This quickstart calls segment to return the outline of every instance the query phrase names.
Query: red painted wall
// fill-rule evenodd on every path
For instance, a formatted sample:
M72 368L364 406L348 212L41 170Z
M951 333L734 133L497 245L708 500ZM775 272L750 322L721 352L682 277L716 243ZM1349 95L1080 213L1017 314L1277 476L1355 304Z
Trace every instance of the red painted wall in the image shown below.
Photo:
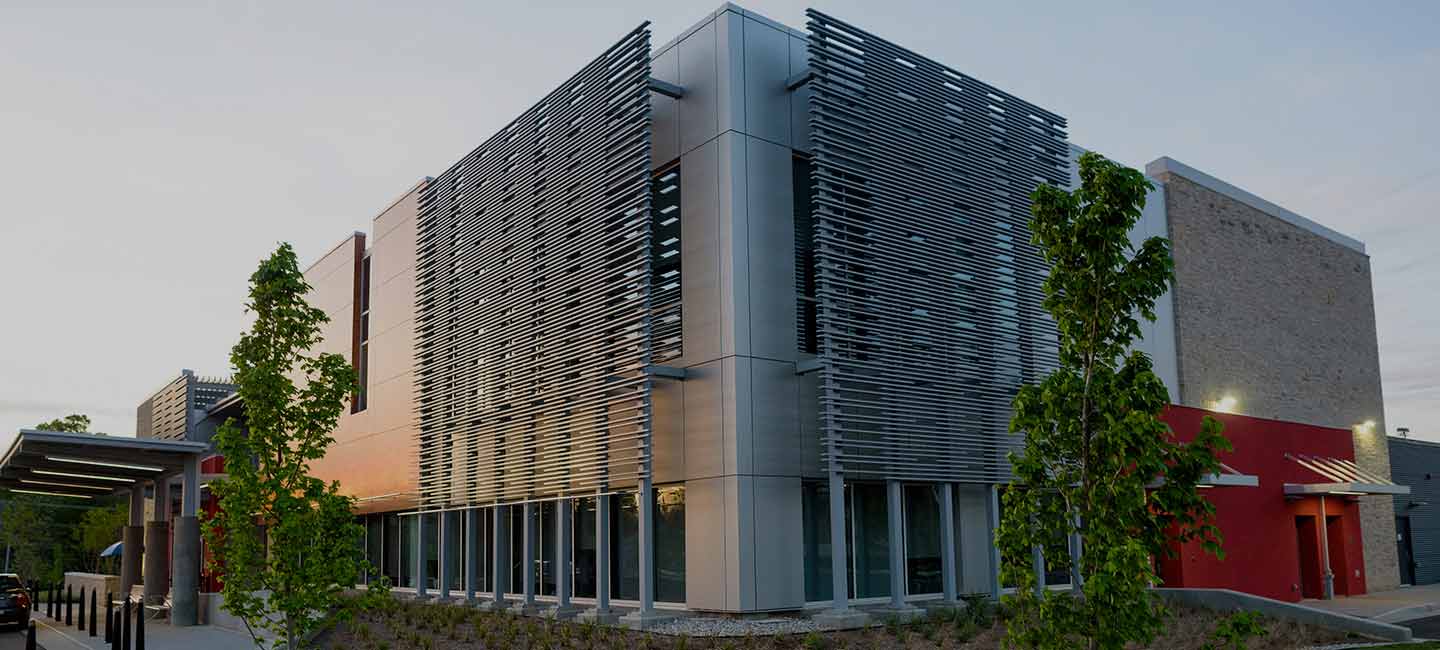
M1216 506L1216 521L1223 534L1224 561L1204 552L1198 542L1171 545L1179 556L1157 560L1165 586L1226 588L1287 601L1298 601L1310 591L1319 592L1319 568L1310 587L1301 589L1301 540L1297 532L1296 516L1318 516L1319 498L1286 499L1283 484L1324 482L1322 478L1284 456L1287 452L1354 460L1352 432L1346 430L1214 412L1173 405L1161 416L1183 442L1193 438L1206 414L1220 421L1235 450L1222 456L1222 461L1241 473L1259 476L1260 487L1217 487L1204 490L1206 498ZM1326 497L1326 513L1331 520L1329 530L1332 567L1337 595L1365 594L1364 569L1358 507L1356 497ZM1313 544L1318 555L1319 543L1318 519L1312 520Z

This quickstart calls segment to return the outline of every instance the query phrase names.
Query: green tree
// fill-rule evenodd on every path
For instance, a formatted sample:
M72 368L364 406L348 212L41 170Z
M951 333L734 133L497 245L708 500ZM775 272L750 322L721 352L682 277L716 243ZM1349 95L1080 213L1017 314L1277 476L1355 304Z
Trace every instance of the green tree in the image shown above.
M113 543L119 540L128 521L128 504L123 502L113 502L84 512L77 526L72 529L72 538L79 551L82 565L87 572L100 573L102 569L113 569L114 558L101 558L100 553Z
M38 424L35 428L42 431L67 432L88 432L91 425L91 420L87 415L81 414L72 414L62 418L58 418L50 421Z
M1023 448L1010 456L1016 479L1005 491L998 540L1002 553L1002 580L1017 587L1007 600L1016 615L1008 623L1006 647L1054 649L1088 648L1121 649L1129 642L1150 642L1163 624L1165 609L1148 589L1159 582L1152 560L1166 552L1168 540L1200 540L1207 551L1220 555L1220 532L1213 522L1213 506L1200 496L1195 484L1204 476L1219 471L1218 452L1231 449L1217 421L1207 417L1191 443L1181 444L1158 416L1168 402L1168 391L1152 370L1150 358L1128 348L1142 335L1136 314L1153 322L1155 304L1174 276L1169 241L1155 236L1134 248L1128 234L1140 216L1150 183L1138 172L1088 152L1079 160L1081 187L1071 193L1045 184L1032 194L1032 237L1052 269L1044 285L1044 305L1058 325L1060 367L1038 384L1020 389L1010 430L1025 435ZM1031 549L1042 548L1051 570L1072 570L1066 540L1075 533L1081 540L1079 593L1039 590Z
M243 620L258 645L265 634L275 635L274 646L293 648L331 612L348 617L351 608L368 605L385 590L380 584L368 591L370 598L346 599L341 596L369 568L359 553L364 531L352 515L353 499L340 494L336 483L327 484L309 474L310 463L321 458L333 441L330 434L356 385L355 371L340 354L309 354L321 338L321 327L328 319L324 312L307 304L304 297L310 288L299 269L293 249L284 243L251 274L247 310L256 316L251 328L234 347L230 357L245 410L245 423L229 420L215 434L216 448L226 459L227 478L210 484L219 501L219 513L206 519L203 527L208 544L215 551L211 567L224 572L224 609Z

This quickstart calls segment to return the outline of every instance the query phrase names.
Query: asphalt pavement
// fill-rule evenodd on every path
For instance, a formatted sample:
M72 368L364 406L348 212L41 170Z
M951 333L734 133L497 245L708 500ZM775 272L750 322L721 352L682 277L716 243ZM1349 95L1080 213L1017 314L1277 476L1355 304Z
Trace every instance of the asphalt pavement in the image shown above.
M1440 616L1434 616L1425 618L1408 621L1398 624L1411 629L1415 638L1440 639Z
M24 629L13 626L6 626L0 629L0 650L24 650L25 646L26 633ZM44 647L37 644L37 648L42 648Z

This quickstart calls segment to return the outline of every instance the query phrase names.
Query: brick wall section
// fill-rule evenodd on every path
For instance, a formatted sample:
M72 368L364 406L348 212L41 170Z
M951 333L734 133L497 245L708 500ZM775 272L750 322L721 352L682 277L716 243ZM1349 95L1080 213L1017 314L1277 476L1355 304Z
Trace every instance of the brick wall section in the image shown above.
M1176 265L1175 309L1180 401L1183 405L1201 407L1227 393L1236 396L1242 414L1341 428L1374 419L1374 431L1355 430L1355 455L1359 466L1384 476L1391 475L1386 441L1369 257L1171 172L1157 176L1164 185L1167 212ZM1388 496L1362 497L1361 511L1368 590L1390 590L1399 584L1392 499Z

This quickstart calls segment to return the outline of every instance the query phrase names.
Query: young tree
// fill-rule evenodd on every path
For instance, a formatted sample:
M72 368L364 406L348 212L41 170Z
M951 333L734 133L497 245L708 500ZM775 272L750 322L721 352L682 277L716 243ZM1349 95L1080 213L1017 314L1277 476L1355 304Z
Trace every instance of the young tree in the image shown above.
M307 304L304 298L309 289L290 246L284 243L252 273L247 310L256 316L251 328L234 347L230 357L244 409L245 423L229 420L216 432L216 446L226 460L227 479L210 484L219 501L219 513L204 520L205 538L214 552L211 567L224 572L224 609L243 620L258 645L266 633L275 635L274 647L293 648L332 611L347 617L349 608L365 602L342 599L343 592L356 583L367 566L360 553L363 531L352 515L353 499L340 494L337 483L327 484L309 474L310 463L321 458L333 441L330 434L356 385L356 373L342 355L309 353L321 339L321 327L328 319L324 312ZM384 587L377 584L369 593L377 597Z
M1199 495L1195 485L1205 475L1219 472L1218 452L1231 449L1217 421L1207 418L1191 444L1180 444L1159 416L1169 397L1146 355L1128 348L1141 334L1136 314L1153 322L1155 301L1165 292L1174 272L1168 240L1154 236L1135 249L1128 234L1140 216L1150 184L1141 173L1088 152L1079 158L1081 187L1073 192L1042 184L1032 195L1032 238L1052 268L1044 286L1044 306L1058 324L1060 367L1039 384L1020 389L1010 430L1025 435L1023 450L1010 456L1016 478L1003 496L1003 516L997 540L1002 552L1002 579L1017 590L1007 599L1017 615L1008 624L1007 647L1051 649L1119 649L1134 641L1149 642L1159 630L1166 610L1148 589L1159 582L1152 560L1166 552L1168 541L1199 539L1207 550L1220 556L1220 532L1213 522L1213 506ZM1040 548L1051 570L1071 570L1067 539L1073 534L1080 538L1079 593L1044 590L1033 563L1033 549Z
M63 418L59 418L36 425L35 429L43 431L66 432L87 432L91 424L91 420L87 415L81 414L71 414Z
M114 564L114 558L101 558L99 554L120 538L124 527L128 520L128 504L123 502L114 502L85 511L78 525L72 529L72 538L80 553L81 564L85 571L98 574L103 568Z

